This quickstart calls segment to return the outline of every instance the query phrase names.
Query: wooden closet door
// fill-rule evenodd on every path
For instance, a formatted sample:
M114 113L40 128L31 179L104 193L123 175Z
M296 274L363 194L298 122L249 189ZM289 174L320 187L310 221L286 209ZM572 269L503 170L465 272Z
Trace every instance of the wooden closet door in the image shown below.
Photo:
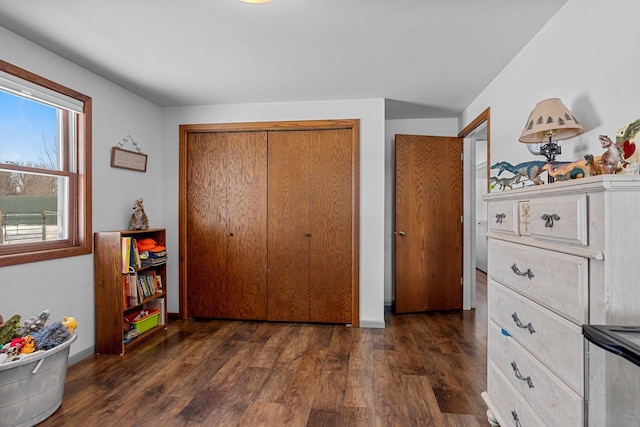
M310 241L309 216L309 161L310 133L305 131L269 132L268 139L268 302L267 319L274 321L309 321L309 245Z
M228 227L227 288L229 292L229 317L236 319L266 320L267 267L267 132L251 132L249 133L227 133L227 199Z
M188 315L198 318L266 319L266 157L266 132L212 132L189 134L187 151L188 155L187 252L187 266L189 287L188 298Z
M226 135L222 133L189 133L187 143L187 159L189 167L187 173L187 231L188 238L187 247L187 266L189 289L187 300L188 315L195 318L228 317L229 309L228 304L227 257L228 253L227 236L227 174Z
M352 223L353 219L352 196L352 152L351 131L346 130L327 130L311 131L310 164L310 245L310 321L315 322L340 323L350 323L352 318L352 258L353 242Z

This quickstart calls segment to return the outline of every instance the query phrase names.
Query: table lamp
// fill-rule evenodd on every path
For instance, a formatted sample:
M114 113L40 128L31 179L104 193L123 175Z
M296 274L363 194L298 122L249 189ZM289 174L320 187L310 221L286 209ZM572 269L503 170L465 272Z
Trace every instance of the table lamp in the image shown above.
M583 128L576 119L569 109L557 98L550 98L538 102L536 106L530 114L524 129L518 141L528 144L539 144L539 153L534 146L529 146L530 151L536 154L540 154L546 157L548 162L553 162L558 154L561 154L561 147L554 141L567 139L578 135L584 132Z

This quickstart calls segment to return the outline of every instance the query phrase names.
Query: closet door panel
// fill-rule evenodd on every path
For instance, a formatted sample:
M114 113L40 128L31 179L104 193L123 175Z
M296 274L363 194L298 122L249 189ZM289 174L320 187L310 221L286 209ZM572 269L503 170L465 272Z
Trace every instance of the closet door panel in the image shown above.
M230 318L262 320L266 319L267 217L267 143L266 132L227 133L228 167L228 188L227 195L229 217L227 266L228 270L229 314Z
M275 321L309 321L309 181L309 155L310 137L307 131L287 131L285 132L269 132L268 140L268 298L267 319Z
M189 237L187 248L187 266L189 286L189 292L187 304L188 315L194 317L228 317L227 260L227 200L226 179L227 173L226 150L226 134L208 133L190 133L188 139L188 178L187 233Z
M351 323L352 279L352 154L351 133L347 130L320 130L311 132L310 163L310 227L312 235L310 239L310 322Z

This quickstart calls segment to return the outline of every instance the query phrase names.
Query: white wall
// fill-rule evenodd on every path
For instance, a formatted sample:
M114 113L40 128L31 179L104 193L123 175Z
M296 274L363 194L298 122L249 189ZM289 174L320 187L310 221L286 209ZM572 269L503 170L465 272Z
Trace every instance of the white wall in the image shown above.
M168 107L163 109L162 129L163 171L162 179L163 199L162 217L167 225L168 250L176 256L170 257L168 265L168 308L170 312L178 312L178 190L179 124L187 124L338 119L360 119L360 324L364 327L384 327L383 297L384 293L384 237L383 233L385 196L384 187L385 152L384 147L384 99L371 99L369 100L301 102L179 107Z
M391 306L394 299L394 217L395 191L395 134L441 136L458 136L458 122L456 118L446 118L444 119L419 119L387 120L385 128L385 195L384 240L384 302L385 306Z
M569 0L566 4L480 95L470 105L461 116L460 125L467 123L489 106L491 107L491 162L507 161L513 164L533 160L545 160L540 156L531 155L524 144L518 143L518 138L532 109L538 101L551 97L559 97L587 130L584 134L562 143L563 153L557 159L567 161L580 159L586 152L598 155L603 152L597 138L598 134L607 134L613 139L619 127L640 117L638 74L640 67L640 56L634 53L640 34L638 19L640 15L640 2L620 0L603 1L595 0Z
M92 191L93 197L93 231L111 230L128 228L132 202L140 195L145 198L145 207L152 226L162 226L161 209L160 168L162 156L160 141L160 129L161 111L159 107L131 93L0 27L0 58L8 62L90 96L93 100L93 145L92 149L93 169ZM25 320L45 309L51 309L51 322L66 316L74 316L78 321L78 339L70 349L72 357L79 352L85 355L94 351L95 341L95 322L93 272L93 254L88 255L0 268L0 312L6 320L14 314L20 314ZM148 168L146 173L110 168L110 148L130 134L148 156Z

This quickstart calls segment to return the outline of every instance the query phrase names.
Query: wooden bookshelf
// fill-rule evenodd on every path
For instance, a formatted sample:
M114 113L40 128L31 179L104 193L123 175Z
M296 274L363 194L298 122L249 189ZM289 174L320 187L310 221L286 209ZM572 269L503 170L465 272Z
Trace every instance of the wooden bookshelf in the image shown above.
M154 240L161 246L166 246L166 233L164 228L152 228L145 230L131 230L98 232L94 234L94 276L96 315L96 354L122 354L152 337L166 330L167 323L166 300L166 288L167 284L166 263L162 264L135 268L136 272L142 274L151 272L160 276L163 288L154 294L130 306L126 305L123 286L122 257L122 237L130 237L138 241L145 238L150 238ZM125 343L124 338L125 316L143 309L144 305L158 298L165 298L164 310L159 313L158 325Z

